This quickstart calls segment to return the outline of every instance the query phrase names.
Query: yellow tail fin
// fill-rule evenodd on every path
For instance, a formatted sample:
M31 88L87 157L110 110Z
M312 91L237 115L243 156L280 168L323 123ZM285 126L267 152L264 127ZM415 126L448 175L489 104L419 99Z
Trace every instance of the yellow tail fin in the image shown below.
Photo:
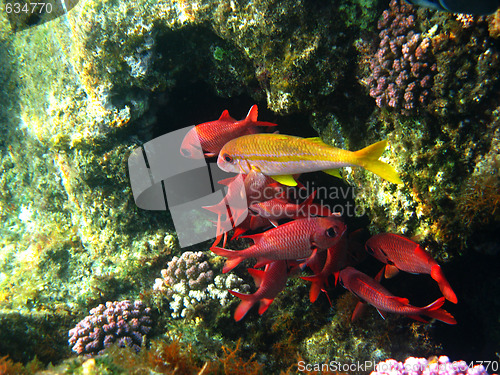
M358 165L363 167L373 173L374 173L392 183L401 184L403 183L399 176L397 171L390 165L382 161L378 160L386 148L387 146L387 140L383 140L362 149L358 151L354 152Z

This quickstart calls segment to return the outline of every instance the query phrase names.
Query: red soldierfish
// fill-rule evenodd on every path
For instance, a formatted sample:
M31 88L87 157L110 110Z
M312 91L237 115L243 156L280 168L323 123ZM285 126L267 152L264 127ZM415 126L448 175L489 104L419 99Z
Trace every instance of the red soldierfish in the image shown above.
M247 173L252 169L260 172L271 177L284 185L295 186L297 183L293 177L294 174L318 171L322 171L335 176L339 176L338 168L349 166L360 166L391 182L401 184L402 182L396 170L388 164L379 160L387 145L387 141L381 141L355 152L336 148L323 142L319 137L311 138L304 138L280 134L252 134L239 137L226 143L220 152L217 163L221 169L228 172Z
M246 118L238 122L230 116L227 110L224 111L218 120L208 122L197 125L187 133L181 145L180 151L183 156L194 159L209 158L217 155L226 142L243 135L253 134L258 132L257 126L277 126L277 124L257 120L258 112L257 105L253 105L250 110Z
M434 302L424 307L418 307L410 305L408 299L395 296L391 293L375 280L350 266L340 271L340 279L344 287L353 293L361 300L370 304L376 308L383 317L383 312L390 312L405 315L416 320L426 322L420 315L426 316L440 320L448 324L457 324L453 316L440 307L444 304L445 298L441 297Z
M251 274L258 289L254 294L244 294L229 290L230 293L242 300L235 312L234 317L235 321L240 321L247 313L256 302L260 301L259 312L260 316L265 312L274 299L284 288L288 279L288 263L285 259L267 264L264 271L250 268L247 270Z
M446 299L453 303L457 303L457 298L450 285L446 279L439 264L424 250L416 243L405 237L396 234L388 233L382 233L371 237L366 243L366 250L377 259L386 264L385 275L389 277L399 270L414 273L419 273L430 274L433 279L437 282L440 289Z
M225 273L231 270L244 260L250 258L257 258L255 269L276 260L291 260L304 259L308 258L318 250L323 250L333 246L339 241L346 228L346 226L341 218L337 216L331 216L327 217L321 217L298 219L279 226L262 233L248 236L243 236L253 240L255 244L246 249L236 251L213 246L211 249L215 254L228 258L222 272Z

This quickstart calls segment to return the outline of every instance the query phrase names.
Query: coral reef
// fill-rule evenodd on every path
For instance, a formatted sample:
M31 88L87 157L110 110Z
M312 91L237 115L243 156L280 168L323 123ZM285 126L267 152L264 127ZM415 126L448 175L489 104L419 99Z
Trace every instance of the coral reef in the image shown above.
M0 352L25 363L35 355L45 363L57 362L70 353L66 341L69 317L81 314L102 301L149 296L152 282L167 260L176 255L181 258L169 213L140 211L134 204L128 180L126 160L131 150L150 138L190 124L237 105L246 109L253 100L279 114L300 113L277 119L284 133L308 133L308 116L324 129L321 135L352 151L387 136L391 146L384 160L398 167L406 186L394 188L359 170L346 171L347 181L359 187L355 202L368 214L373 232L390 231L423 236L422 242L441 260L452 260L468 249L473 260L481 251L492 257L498 254L498 131L500 112L497 95L499 75L498 13L486 19L392 6L380 24L394 42L375 41L384 59L375 61L369 47L383 6L376 0L341 0L337 2L256 0L252 1L116 1L80 1L66 16L12 35L5 12L0 13L0 198ZM189 277L170 277L157 285L167 296L173 314L164 314L176 335L196 342L202 332L209 332L215 342L234 343L239 336L245 359L231 361L245 374L256 370L243 366L255 351L259 362L278 370L282 361L288 365L299 349L309 359L345 358L384 358L401 354L389 342L431 346L409 338L407 322L369 319L359 327L348 326L340 307L334 314L325 300L312 307L307 301L305 284L294 280L267 316L257 319L255 314L239 326L233 323L230 312L219 307L231 301L226 289L236 289L243 282L234 275L203 276L195 290L189 287ZM461 321L482 321L474 353L480 353L485 344L498 342L498 301L490 297L480 271L476 280L463 291L463 311L471 307L476 316ZM85 371L125 372L131 368L101 355L94 360L73 359L74 363L85 363ZM354 74L364 59L368 71L371 64L393 64L377 74ZM139 360L134 349L115 350L131 362ZM201 309L214 319L170 319L195 315ZM366 82L380 91L374 101L363 88ZM496 263L480 258L475 269ZM497 286L493 266L486 281ZM201 360L192 367L199 373L205 362ZM17 366L0 359L0 368ZM420 331L432 338L433 332L419 326ZM465 265L459 275L472 273ZM203 84L204 92L197 91L195 84ZM218 370L224 372L221 358Z
M129 347L139 352L143 343L143 337L147 335L151 329L152 321L150 314L151 312L150 308L145 306L142 301L137 300L133 302L127 300L117 302L106 302L106 305L101 304L97 307L90 310L90 315L86 317L81 321L72 329L68 333L70 337L68 341L71 346L73 351L79 354L93 355L98 354L115 343L120 347Z
M153 290L166 297L169 302L172 317L177 318L192 317L196 310L209 300L217 300L222 307L233 299L227 291L229 289L239 291L243 293L247 292L250 287L246 284L237 276L233 274L215 276L205 254L201 251L197 252L185 251L180 257L174 256L168 263L168 268L161 271L162 278L157 278L153 287Z
M431 104L429 110L436 115L442 117L459 115L469 119L474 116L489 115L494 108L495 95L499 78L496 73L500 67L499 43L489 34L487 17L470 16L458 18L450 16L448 19L432 19L428 21L435 25L438 31L432 37L433 50L438 66L438 73L434 79L433 91L435 100ZM471 60L470 56L475 56Z
M406 4L400 4L398 0L391 0L389 9L384 11L382 17L378 23L380 42L379 47L370 64L372 75L366 80L370 88L370 96L375 98L377 106L383 108L391 108L404 114L414 114L420 108L429 103L434 77L437 71L437 65L434 60L431 47L431 39L417 32L415 16L410 5Z
M475 365L471 369L465 361L457 361L451 362L447 356L441 356L430 360L423 358L408 357L403 363L391 359L377 363L375 371L371 372L371 375L441 375L487 375L488 373L483 365Z

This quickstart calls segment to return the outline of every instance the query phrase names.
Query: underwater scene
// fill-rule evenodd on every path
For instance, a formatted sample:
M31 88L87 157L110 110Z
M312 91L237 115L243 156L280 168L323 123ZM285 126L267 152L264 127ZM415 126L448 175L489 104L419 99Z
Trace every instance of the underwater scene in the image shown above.
M0 374L265 374L482 375L500 372L500 0L96 0L0 0Z

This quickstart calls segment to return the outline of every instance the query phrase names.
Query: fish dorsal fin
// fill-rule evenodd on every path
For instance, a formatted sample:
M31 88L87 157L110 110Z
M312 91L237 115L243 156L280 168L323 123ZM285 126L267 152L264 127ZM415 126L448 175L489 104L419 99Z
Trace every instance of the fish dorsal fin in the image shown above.
M406 306L407 305L409 305L409 300L406 298L394 296L389 296L388 298L396 301Z
M423 261L425 260L429 262L429 260L433 260L432 259L428 253L419 245L417 244L414 250L414 253L415 257ZM436 263L434 262L430 264L433 265L431 264Z
M388 279L392 278L393 277L399 273L399 269L393 265L387 264L385 267L385 278Z
M309 137L311 138L306 138L307 141L311 143L324 144L325 144L323 140L319 137Z
M323 172L332 176L342 179L342 177L339 171L339 169L325 169L327 170L323 170Z
M230 116L228 110L224 110L221 115L219 119L217 120L222 121L230 121L235 122L236 120Z
M253 277L254 282L257 288L259 288L261 284L265 274L265 271L252 268L248 268L247 270L249 274Z
M247 120L251 122L257 122L258 114L258 109L257 105L254 104L250 109L245 120Z
M297 182L295 180L292 175L275 175L273 176L269 176L272 178L276 181L284 185L289 186L296 186L297 184Z

